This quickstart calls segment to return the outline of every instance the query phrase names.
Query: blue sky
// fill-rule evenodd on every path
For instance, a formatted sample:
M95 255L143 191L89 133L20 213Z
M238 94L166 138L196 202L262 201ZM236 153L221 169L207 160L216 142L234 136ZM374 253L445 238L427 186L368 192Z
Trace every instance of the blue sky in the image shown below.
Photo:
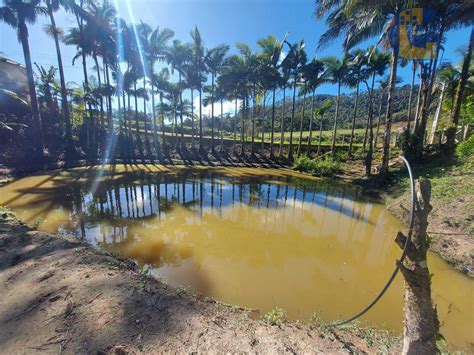
M289 30L289 42L295 42L305 39L308 57L311 58L316 55L320 58L329 55L342 56L341 41L336 41L322 51L316 52L316 44L320 35L325 31L324 22L313 18L314 0L129 0L135 22L143 21L153 26L168 27L175 31L175 37L184 41L190 41L189 31L197 25L200 30L206 46L210 47L222 43L231 44L231 51L235 51L235 42L246 42L256 50L255 41L271 33L281 37ZM43 28L49 21L45 16L35 25L30 26L30 44L33 61L46 66L57 65L53 40L44 33ZM24 64L21 46L17 39L15 30L2 23L0 27L0 51L5 56ZM443 59L456 63L462 59L457 49L466 45L469 37L469 28L448 32ZM74 81L78 83L82 82L82 71L79 62L72 66L72 59L75 54L75 47L62 46L67 81ZM61 12L56 15L58 25L66 31L75 25L75 20L71 15ZM109 0L118 4L119 15L130 22L131 17L124 0ZM410 68L400 69L399 74L406 84L411 79ZM319 93L335 94L336 88L332 85L326 85L318 90ZM364 44L360 47L367 47L372 41ZM89 66L93 65L90 59Z

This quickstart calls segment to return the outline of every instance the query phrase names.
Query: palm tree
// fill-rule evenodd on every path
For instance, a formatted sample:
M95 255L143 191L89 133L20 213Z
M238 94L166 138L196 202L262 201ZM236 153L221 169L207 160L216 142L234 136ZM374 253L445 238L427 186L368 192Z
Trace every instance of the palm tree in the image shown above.
M40 159L43 155L44 145L42 129L42 125L35 85L28 38L29 37L27 24L33 24L37 21L38 15L45 14L45 9L40 5L42 0L31 0L27 2L20 0L4 0L4 6L0 7L0 20L8 25L17 29L18 33L18 39L22 44L27 74L34 129L36 131L35 138L36 153Z
M417 60L412 60L412 80L410 86L409 98L408 102L407 115L407 124L406 129L407 135L410 131L411 127L410 128L411 123L411 119L412 115L411 116L412 111L413 91L415 85L415 81L417 69L419 65Z
M190 61L194 67L197 73L197 84L196 88L199 92L199 146L202 151L203 147L203 137L202 104L202 97L203 83L205 82L206 66L206 59L204 46L202 38L197 26L190 34L193 41L191 47L191 59Z
M223 44L208 50L205 63L207 68L211 75L211 96L210 100L211 106L211 150L214 151L214 132L215 128L214 107L215 82L217 74L221 71L224 63L226 53L229 49L229 46Z
M160 117L162 136L162 144L164 148L165 142L165 134L166 136L165 127L165 113L166 109L164 101L165 96L170 90L169 76L169 72L167 68L163 68L160 72L153 76L152 79L154 83L154 87L157 89L159 96L160 106L159 104Z
M45 0L46 7L49 18L51 23L50 27L47 27L47 33L53 36L55 43L59 72L61 89L62 110L66 125L66 136L68 151L69 154L72 147L72 139L71 120L68 101L66 83L64 74L64 70L59 42L59 38L62 34L61 29L56 26L55 18L54 13L58 11L63 0Z
M283 98L282 99L281 109L280 132L280 138L279 157L281 158L283 155L283 148L284 138L285 126L286 106L285 108L286 100L286 88L288 83L290 79L291 66L292 58L292 53L290 50L287 55L280 65L280 71L278 77L276 78L279 85L283 90L282 94Z
M469 78L469 68L471 63L472 53L474 41L474 25L471 30L470 38L468 44L466 52L464 58L462 68L460 74L460 78L458 86L456 92L456 99L453 113L451 116L451 128L448 134L447 140L448 138L447 144L448 148L454 151L453 148L455 144L455 131L459 122L461 107L463 100L464 96L464 92Z
M347 82L350 87L355 87L356 89L354 105L354 109L352 119L351 134L350 138L349 151L348 155L352 158L352 152L356 119L357 115L360 84L364 79L364 72L362 68L366 63L366 57L361 49L357 49L349 54L349 70L347 74Z
M203 83L205 79L203 76L199 77L197 67L191 62L186 65L184 70L185 74L186 87L190 90L191 98L191 115L192 135L191 146L193 150L195 147L194 142L195 144L195 140L196 132L195 128L194 97L194 90L199 90Z
M238 108L238 100L241 100L240 114L241 122L241 154L244 154L245 144L245 122L248 112L248 98L252 88L251 86L252 78L251 78L253 67L252 69L253 57L250 47L243 43L237 43L236 47L239 51L239 55L232 55L227 58L222 68L222 72L219 80L221 80L225 86L229 88L228 90L232 95L235 100L236 108L236 113ZM236 117L235 115L234 120L235 122ZM234 127L236 130L236 123Z
M262 58L262 84L265 94L265 89L271 85L272 89L272 98L271 131L270 155L273 156L274 135L275 123L275 106L276 90L279 84L279 75L278 70L280 57L282 52L282 44L277 37L273 35L269 35L268 37L258 40L257 44L261 49L262 51L260 55ZM263 143L264 139L263 134L264 130L262 127L262 155L263 153Z
M375 81L376 76L383 76L388 66L389 62L389 54L380 52L376 48L372 48L367 51L366 55L367 59L367 64L365 70L367 76L372 76L372 85L370 89L369 96L369 106L372 105L372 115L373 113L373 101L375 98L373 93L374 89L373 85ZM366 127L366 132L364 138L364 146L363 150L365 151L367 140L367 133L369 129L372 129L371 125L372 117L368 117ZM382 105L384 91L389 86L389 81L387 80L383 83L381 83L381 100L380 105ZM381 106L379 106L379 112L375 142L375 147L377 140L381 119L380 110ZM369 138L369 143L373 145L373 143ZM397 84L399 79L397 78Z
M301 78L301 69L306 63L307 58L306 54L304 50L305 44L303 40L298 44L291 45L289 54L284 61L288 60L288 64L281 64L285 67L290 68L290 72L292 75L293 80L292 84L293 86L292 109L291 117L290 122L290 137L288 158L292 160L293 154L293 125L295 113L296 95L296 90Z
M335 102L331 100L327 100L320 106L315 110L315 117L319 116L320 118L319 137L318 142L317 155L320 155L321 151L322 134L323 130L323 122L325 114L330 110L334 103Z
M367 58L364 70L365 77L364 82L366 86L368 94L368 107L367 124L366 133L368 130L369 136L368 140L369 146L366 158L366 174L370 177L373 152L373 121L374 91L375 79L377 75L382 76L388 65L388 55L379 52L374 48L370 48L367 52L366 56ZM365 151L366 138L364 138L364 149ZM371 84L369 85L368 79L371 79Z
M247 69L243 57L238 55L232 55L227 57L223 66L221 75L218 80L220 86L225 87L225 91L228 92L229 98L230 100L234 100L235 106L232 128L233 134L233 150L235 153L235 146L237 138L237 125L239 105L239 100L243 99L245 88L247 83L246 81ZM241 110L242 116L243 118L243 113Z
M313 113L314 109L314 98L316 87L320 84L321 80L321 74L324 70L324 63L315 59L311 62L303 66L301 70L302 74L302 79L304 83L304 87L302 91L303 95L303 106L300 123L300 128L299 141L297 155L299 156L301 152L301 148L303 137L303 123L306 105L306 97L307 93L312 93L311 113L309 125L310 135L311 135ZM309 137L308 143L310 139ZM308 145L309 148L309 142Z
M309 128L309 133L307 145L307 151L309 152L311 147L312 135L312 127L315 115L315 94L316 90L319 86L327 81L327 73L325 69L323 61L318 61L317 59L313 59L313 65L311 71L310 69L311 74L309 80L309 87L308 89L312 91L311 108L311 112ZM323 104L320 108L319 114L323 113L321 110L324 106Z
M91 130L90 134L87 135L91 137L88 141L88 153L91 158L96 158L98 151L98 140L97 138L98 132L93 109L92 108L93 102L89 101L92 97L90 90L89 79L87 67L87 56L93 54L94 38L90 28L85 28L85 16L87 13L84 8L93 1L91 0L79 0L78 5L75 0L60 0L60 3L65 10L74 14L78 27L70 29L69 33L62 39L66 45L75 45L78 51L72 62L73 66L75 64L75 60L80 57L82 58L82 66L84 78L83 85L83 97L84 103L88 110L90 122L88 126ZM101 110L102 108L102 101L101 103Z
M168 43L174 35L173 31L167 28L161 30L158 26L153 30L142 22L139 32L141 36L141 42L144 49L146 64L147 67L150 85L150 92L152 107L152 115L153 137L155 149L158 152L157 130L156 119L155 88L153 77L155 76L155 65L157 61L163 61L168 47Z
M174 40L172 44L166 51L165 55L166 59L171 66L172 72L171 70L172 75L176 69L178 72L178 85L177 89L179 92L179 106L182 106L183 102L182 96L183 86L182 76L184 75L184 69L186 62L190 59L191 53L191 46L188 44L184 44L178 40ZM180 121L181 135L182 143L184 140L183 112L181 109L179 116L180 116Z
M382 119L382 113L385 96L385 93L388 87L389 83L389 79L390 78L386 77L383 79L378 81L379 85L380 97L379 101L378 116L377 127L375 137L374 147L377 147L378 145L379 132ZM364 140L365 142L365 138L364 136Z
M227 99L228 95L227 89L224 85L219 85L219 81L216 86L215 95L215 100L220 103L220 107L219 128L220 132L221 148L221 153L224 149L224 101Z
M337 129L337 125L339 113L339 105L341 89L342 85L346 82L348 70L348 61L349 57L345 56L342 60L340 60L334 57L328 57L321 59L325 64L331 82L337 85L337 91L334 122L331 149L332 154L335 154L335 150Z
M107 108L108 127L111 140L114 133L112 111L112 95L114 91L112 88L110 78L110 69L115 66L116 56L116 46L113 26L116 15L116 9L107 1L105 1L99 6L92 2L89 3L90 11L80 10L80 15L86 22L86 31L88 35L92 37L93 45L92 43L91 54L102 56L104 74L105 88Z
M40 107L44 107L44 110L47 110L51 114L57 111L57 101L56 97L54 93L55 91L56 81L55 77L58 70L52 66L47 69L35 63L39 75L38 79L37 86L38 99Z

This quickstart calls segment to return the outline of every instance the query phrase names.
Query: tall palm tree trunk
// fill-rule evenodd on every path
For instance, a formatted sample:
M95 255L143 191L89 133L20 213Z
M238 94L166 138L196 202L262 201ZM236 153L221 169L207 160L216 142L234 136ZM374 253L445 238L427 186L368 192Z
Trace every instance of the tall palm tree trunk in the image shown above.
M137 83L136 79L135 81L134 79L134 103L135 117L136 137L136 145L139 153L143 156L141 140L140 133L139 121L138 108L137 84Z
M100 105L100 123L103 127L104 125L104 113L103 96L101 91L102 87L102 81L100 73L100 69L98 60L97 55L94 55L93 58L96 65L96 70L98 82Z
M319 135L318 142L317 155L319 156L321 152L322 135L323 129L323 115L321 114L320 120Z
M419 89L418 90L417 99L416 110L414 119L413 132L417 130L419 122L419 115L420 109L422 102L422 97L424 82L424 70L423 66L421 66L420 71Z
M43 159L44 141L42 128L41 115L39 109L33 73L33 70L31 61L31 57L28 39L28 30L26 25L23 21L18 24L19 34L23 49L29 89L34 128L35 132L34 136L36 140L36 152L39 159Z
M366 165L366 175L369 176L371 175L372 164L373 154L373 144L374 140L373 133L373 95L375 79L375 72L372 77L372 81L371 86L368 90L369 96L369 110L368 115L369 137L369 146L366 158L365 167Z
M414 150L415 156L418 161L423 156L424 144L425 133L431 104L432 101L434 84L436 77L436 73L438 62L439 54L441 46L441 41L443 37L444 29L444 22L442 22L441 27L438 34L438 42L436 47L436 51L434 59L430 60L429 71L429 77L427 81L427 84L423 92L423 104L421 107L420 120L418 129L415 132Z
M356 90L356 94L355 99L354 108L352 120L351 134L350 138L349 151L349 157L352 157L352 151L354 138L355 126L357 113L358 105L359 89L360 84L361 83L357 82Z
M199 90L199 147L201 151L203 148L203 135L202 116L202 88L200 85Z
M223 105L223 99L220 99L220 125L221 143L221 153L224 149L224 124Z
M195 147L195 131L194 112L194 91L191 87L191 117L192 133L191 148L194 149Z
M214 79L215 81L214 73L211 73L211 150L214 151L214 122L214 92L215 87Z
M152 118L153 138L153 142L156 156L158 156L158 148L159 150L158 141L158 137L156 119L155 97L153 82L154 81L150 80L151 89L150 92L152 104Z
M339 112L339 103L340 97L341 83L339 79L338 84L338 91L336 99L335 116L334 121L333 132L331 148L331 152L334 156L335 152L336 139L337 129L337 124Z
M410 87L409 97L408 104L407 121L406 132L408 133L410 132L412 105L413 92L416 74L416 66L414 62L413 61L412 79Z
M61 91L62 109L63 114L66 125L66 132L67 146L71 147L72 143L72 129L71 120L68 102L67 92L64 73L64 69L63 65L61 52L59 42L59 38L56 24L54 16L53 9L50 2L47 2L47 10L50 20L54 39L59 70Z
M107 60L105 60L104 64L106 73L106 77L107 93L108 105L107 109L108 113L108 121L109 133L112 137L114 133L114 125L112 113L112 102L110 90L110 81L109 68Z
M276 84L273 88L272 99L272 110L271 129L271 134L270 153L270 157L273 157L274 153L273 155L274 148L273 150L274 144L274 137L275 117L275 108Z
M299 156L301 152L301 149L303 137L303 124L305 112L306 102L306 93L307 83L305 80L304 89L303 104L301 117L300 122L299 138L298 147L297 156Z
M295 80L293 88L292 107L292 112L290 122L290 135L289 150L288 157L290 160L293 156L293 125L295 112L296 90L297 85L296 80Z
M178 142L178 133L177 129L178 125L178 111L177 104L175 104L174 109L174 113L173 130L173 134L175 142L175 147L177 147L179 143Z
M245 154L244 153L245 145L245 118L247 107L247 95L245 95L243 102L243 110L241 116L241 155Z
M150 155L149 139L148 128L147 106L147 99L146 82L146 78L144 75L143 80L143 86L144 94L143 99L144 119L144 132L145 148L147 152L148 155Z
M460 112L466 85L469 78L469 68L472 56L473 45L474 41L474 25L471 29L470 39L464 59L463 64L461 71L460 80L457 89L456 96L456 100L453 113L451 119L451 128L448 134L448 140L447 144L448 148L454 151L456 130L459 123Z
M378 145L378 141L380 126L381 125L382 113L383 103L385 91L383 90L381 90L380 97L380 99L378 111L378 119L376 132L375 137L375 141L374 146L376 149Z
M394 92L396 80L398 63L398 59L399 55L398 50L394 49L392 51L392 56L390 78L388 87L387 110L385 124L385 128L383 144L382 165L380 171L380 175L387 175L389 167L388 166L390 155L391 130L392 122L393 104Z
M312 126L314 118L314 114L315 96L315 90L313 90L311 102L311 112L309 126L309 134L307 144L307 151L309 155L311 147L312 139Z
M90 122L92 129L92 135L93 139L89 141L88 147L89 153L94 159L97 155L98 149L97 139L98 133L94 116L92 105L89 99L86 99L85 102L89 112ZM86 54L83 47L81 52L84 80L83 84L85 93L88 94L90 90L88 76ZM75 15L79 30L80 36L80 43L83 43L83 18L79 16L79 14L75 11ZM84 2L81 0L81 8Z
M125 93L125 89L123 89L122 92L122 97L123 115L123 123L124 129L128 136L128 130L127 113L126 98Z
M233 124L233 144L232 149L235 153L235 148L237 133L237 125L238 107L238 100L236 96L235 101L235 106Z
M161 120L162 139L162 147L164 147L166 143L165 122L165 117L163 103L163 95L164 94L160 93L160 102Z
M263 156L265 152L264 149L265 130L265 122L266 104L266 91L264 90L263 94L263 98L262 117L262 123L261 142L261 155ZM273 128L272 131L273 133Z
M255 152L254 146L255 142L255 111L256 105L255 92L254 90L253 95L252 105L251 114L252 129L251 138L251 153L254 154Z
M283 88L283 92L282 109L282 114L280 124L280 134L281 132L280 138L280 142L279 157L282 157L283 155L284 132L285 109L286 97L286 87L284 84Z
M443 99L444 99L445 87L444 83L441 83L441 90L438 104L433 121L432 126L431 132L429 140L429 144L434 144L434 141L439 120L441 111Z
M180 104L180 123L181 135L181 139L180 146L183 145L184 145L184 131L183 112L183 104L182 91L183 93L182 86L182 79L181 68L179 68L179 88L180 92L179 96Z

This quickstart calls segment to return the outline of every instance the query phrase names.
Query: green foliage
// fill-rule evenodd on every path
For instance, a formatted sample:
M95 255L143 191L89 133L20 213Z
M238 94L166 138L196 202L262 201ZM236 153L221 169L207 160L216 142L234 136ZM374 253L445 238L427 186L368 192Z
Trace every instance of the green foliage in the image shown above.
M340 164L339 160L335 159L330 156L326 156L321 159L312 159L306 155L300 155L295 161L293 167L296 170L310 173L316 176L333 176L337 174L340 170Z
M148 266L146 265L141 265L139 268L139 272L142 276L146 276L146 277L150 275L150 270Z
M474 155L474 135L471 135L468 139L459 143L456 149L456 152L457 156L462 157L470 157Z
M10 219L13 215L13 214L10 208L6 207L0 205L0 218L5 220Z
M263 318L265 322L269 323L271 325L281 326L286 320L286 313L283 309L276 307L274 307L271 311L266 314L265 314Z
M44 221L44 218L40 217L36 218L32 223L31 226L33 229L37 229Z
M326 325L322 320L318 314L319 313L313 312L309 319L309 325L312 329L316 329L319 333L327 337L331 334L331 328Z

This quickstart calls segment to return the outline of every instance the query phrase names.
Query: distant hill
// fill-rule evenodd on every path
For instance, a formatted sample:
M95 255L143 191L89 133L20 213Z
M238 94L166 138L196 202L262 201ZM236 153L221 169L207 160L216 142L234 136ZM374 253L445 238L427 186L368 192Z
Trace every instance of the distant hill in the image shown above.
M393 116L394 122L402 121L406 121L410 86L406 85L401 87L396 88L393 103ZM353 114L355 98L355 94L341 95L340 102L338 128L350 128ZM358 110L356 118L356 128L360 128L365 127L368 110L368 94L364 92L359 95L358 106ZM323 123L323 130L331 129L333 122L335 111L335 103L325 116ZM303 98L298 98L296 102L294 129L299 129L299 124L303 106ZM305 119L303 122L304 130L309 129L309 122L311 103L311 97L307 97L305 101L306 105L305 114ZM333 95L321 94L316 94L315 99L315 108L322 104L327 100L334 100L337 98ZM380 90L375 90L374 119L377 120L379 108L380 96ZM278 122L278 128L282 111L281 106L282 100L277 102L275 118L275 122ZM291 96L286 96L285 110L287 118L291 116ZM271 114L271 108L267 107L265 124L266 130L270 130L271 124L270 120ZM387 95L385 91L382 113L382 120L385 118ZM413 116L415 108L418 85L414 89L414 96L412 104ZM313 126L315 130L320 126L315 127ZM290 127L286 127L286 130Z

